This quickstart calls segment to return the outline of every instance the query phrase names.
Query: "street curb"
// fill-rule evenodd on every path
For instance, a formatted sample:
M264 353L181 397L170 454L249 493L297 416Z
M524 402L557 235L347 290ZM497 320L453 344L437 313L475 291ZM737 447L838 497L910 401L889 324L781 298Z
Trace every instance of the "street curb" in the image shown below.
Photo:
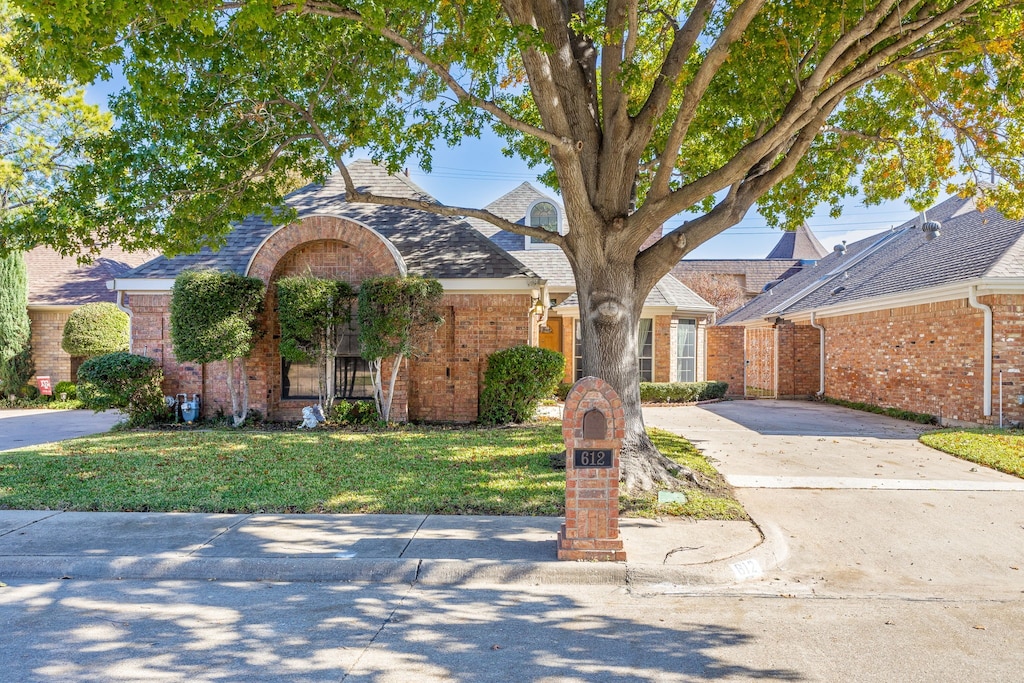
M625 562L549 562L441 559L387 558L237 558L125 556L103 558L66 556L0 556L0 579L61 580L197 580L222 581L337 582L395 584L400 583L439 587L477 584L526 585L726 585L757 578L780 564L789 552L779 529L758 526L764 540L752 549L731 557L696 565L656 565Z

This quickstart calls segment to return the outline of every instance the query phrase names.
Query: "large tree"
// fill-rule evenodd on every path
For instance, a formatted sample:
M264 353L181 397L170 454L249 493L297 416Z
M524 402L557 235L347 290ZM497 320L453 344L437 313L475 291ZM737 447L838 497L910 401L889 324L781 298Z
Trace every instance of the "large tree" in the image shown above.
M83 100L83 89L62 77L43 77L30 68L28 73L19 67L14 58L14 26L19 14L6 0L0 0L0 249L25 248L27 241L12 227L55 187L63 182L65 174L81 160L82 145L88 140L107 131L110 127L111 116ZM80 244L88 239L80 234L74 241Z
M1013 215L1021 215L1023 3L1015 0L874 0L818 3L781 0L463 0L452 2L345 0L212 0L106 3L99 0L19 0L31 17L23 35L24 50L87 79L118 63L130 85L110 105L120 121L116 133L93 149L99 159L24 230L48 241L87 236L100 224L105 239L180 251L220 240L231 220L275 204L286 173L317 176L335 169L345 177L349 200L409 206L448 215L471 216L561 247L573 268L579 292L585 373L604 377L622 396L629 424L622 458L627 485L651 486L671 468L645 437L639 404L636 333L642 303L652 287L684 254L734 224L756 203L769 223L795 227L822 201L837 207L860 186L870 202L906 196L917 209L929 204L952 177L963 191L976 191L975 177L992 169L1007 183L984 190L987 199ZM342 160L359 147L396 169L411 156L429 170L433 146L476 135L491 125L507 140L507 151L542 167L544 180L561 192L569 230L564 236L505 221L485 211L374 196L354 186ZM644 240L671 221L671 231L644 250Z

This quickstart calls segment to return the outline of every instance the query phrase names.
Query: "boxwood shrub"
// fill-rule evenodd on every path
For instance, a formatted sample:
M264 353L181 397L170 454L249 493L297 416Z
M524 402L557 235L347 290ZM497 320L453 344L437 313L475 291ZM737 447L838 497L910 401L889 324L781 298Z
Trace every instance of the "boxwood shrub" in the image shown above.
M128 416L128 425L137 426L152 424L166 418L168 413L161 389L161 384L163 377L161 368L153 359L124 352L118 352L94 357L82 363L79 369L77 390L78 396L85 406L97 412L112 408L120 409Z
M685 403L724 398L729 384L723 382L687 382L653 383L641 382L640 387L641 401L645 403Z
M559 352L532 346L520 345L491 354L488 358L488 365L484 379L484 387L480 400L479 421L486 424L503 424L524 422L532 418L540 401L552 394L564 373L565 357Z

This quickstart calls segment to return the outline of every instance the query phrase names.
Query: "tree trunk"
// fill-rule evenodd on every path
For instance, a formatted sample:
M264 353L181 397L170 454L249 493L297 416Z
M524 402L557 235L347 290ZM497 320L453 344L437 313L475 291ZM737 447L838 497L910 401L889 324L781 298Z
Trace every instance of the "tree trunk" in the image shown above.
M246 421L249 408L249 382L246 359L244 357L239 359L240 369L241 375L240 379L241 409L240 413L235 419L235 426L241 426Z
M602 251L577 249L570 259L573 264L578 288L583 356L583 375L598 377L608 382L621 397L625 415L625 434L620 455L622 480L627 491L649 491L658 488L676 488L684 484L681 478L697 484L696 475L688 468L672 461L660 453L647 435L641 410L639 385L638 328L642 307L649 292L637 289L634 260L608 258Z
M239 410L239 394L237 385L235 381L235 370L234 366L235 358L228 358L226 361L226 379L228 386L231 403L232 413L232 420L233 426L237 427L239 424L237 417Z

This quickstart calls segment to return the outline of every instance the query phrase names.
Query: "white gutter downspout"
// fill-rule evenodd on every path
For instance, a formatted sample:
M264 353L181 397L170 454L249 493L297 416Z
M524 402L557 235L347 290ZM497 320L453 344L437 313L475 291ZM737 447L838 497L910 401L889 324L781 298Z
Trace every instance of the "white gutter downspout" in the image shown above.
M990 307L979 302L977 298L977 285L971 285L969 289L969 303L972 307L983 311L984 315L984 367L983 415L989 418L992 414L992 381L993 359L992 353L993 337L993 324L992 311Z
M819 367L820 389L815 395L820 398L825 395L825 368L826 364L825 333L825 328L816 322L816 312L811 311L810 325L819 331L820 336L819 349Z
M132 322L133 318L131 309L124 305L124 296L125 292L122 290L116 290L116 297L115 304L117 308L126 314L129 319L129 353L132 353ZM107 283L108 288L113 289L118 285L116 279L108 282Z

